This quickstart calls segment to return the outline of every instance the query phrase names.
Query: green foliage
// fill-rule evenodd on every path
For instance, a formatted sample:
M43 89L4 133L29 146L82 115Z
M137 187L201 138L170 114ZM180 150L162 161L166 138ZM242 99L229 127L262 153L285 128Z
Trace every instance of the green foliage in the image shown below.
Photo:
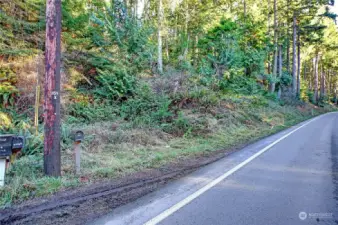
M224 80L220 85L221 89L227 92L235 93L236 94L253 95L258 94L263 92L260 86L258 85L256 80L252 78L247 78L243 75L233 75L232 78Z
M42 133L38 133L38 135L32 134L30 132L26 132L23 134L25 138L25 147L22 152L25 155L34 155L39 154L43 152L43 137Z
M287 87L291 85L292 83L292 75L287 72L283 71L283 72L282 76L280 80L281 84L283 87Z
M239 37L238 28L236 23L230 20L221 20L220 24L208 32L204 39L200 40L199 45L200 50L202 55L206 57L210 64L216 71L218 75L221 75L225 70L242 66L241 60L242 54L239 44Z
M0 123L0 133L20 133L21 130L27 130L31 128L31 121L26 114L18 114L13 107L8 107L10 108L2 109L0 115L3 120Z
M83 32L86 32L86 29L88 29L88 24L90 16L89 12L85 10L86 8L86 2L82 0L63 0L62 3L62 24L63 28L68 32L66 33L71 33L77 35L82 35ZM72 40L67 40L67 44L68 42Z
M171 119L174 115L170 110L171 101L168 99L164 99L163 101L156 111L151 114L152 117L157 121L165 122Z
M269 84L274 83L280 82L281 79L277 77L276 77L272 74L265 74L265 78L268 82Z
M40 23L39 18L40 10L43 6L43 1L39 0L33 0L21 1L13 0L10 5L8 2L1 3L0 12L0 55L5 58L28 56L36 53L36 43L33 37L39 35L40 28L44 26L42 20ZM45 18L42 14L40 18Z
M35 156L31 155L23 158L19 160L11 166L10 170L8 174L9 176L13 176L14 174L18 176L23 177L28 179L34 177L36 178L42 175L43 167L42 155L40 154L36 154Z
M2 69L0 66L0 109L14 104L14 99L15 95L19 92L17 88L15 86L16 81L17 83L17 79L14 72L9 68L3 67Z
M155 94L150 88L150 87L146 85L142 85L136 90L137 92L134 97L129 99L121 104L120 112L120 116L125 119L132 121L136 124L151 124L155 125L161 123L162 121L166 121L170 120L173 115L169 108L171 101L167 96Z
M10 168L7 175L7 182L10 182L12 184L9 188L8 186L0 190L0 206L10 206L11 203L18 199L27 199L33 196L33 194L36 189L35 185L31 185L33 181L43 176L43 172L42 155L36 155L34 156L29 156L23 157L16 161Z
M88 70L95 68L96 74L95 79L99 82L94 91L94 93L97 97L112 100L131 96L135 90L136 74L148 68L151 63L154 50L153 46L148 40L153 31L152 27L144 26L139 26L138 20L128 14L123 14L126 10L125 6L122 2L114 1L111 7L105 6L106 12L98 11L92 14L91 18L92 24L89 28L89 32L91 43L90 45L93 50L99 49L99 54L95 52L93 56L86 60L91 67Z
M148 40L153 31L152 27L146 25L142 26L139 25L139 21L132 15L126 14L126 9L124 3L118 1L114 1L111 7L106 7L105 9L108 13L98 12L92 15L91 19L94 24L91 28L93 32L92 33L93 44L95 44L103 50L105 54L115 59L114 55L116 54L116 59L121 60L125 62L129 62L129 66L133 66L139 69L149 66L150 61L152 60L153 50L154 50L151 44ZM118 49L115 51L114 47Z
M268 99L275 101L277 101L278 97L277 99L277 94L275 93L265 92L264 96Z
M70 104L67 108L67 122L71 124L74 123L86 123L105 120L116 120L117 116L117 109L112 105L108 102L109 103L99 102L100 101L85 105L87 104L78 103L78 102Z
M222 19L219 25L210 30L206 36L199 43L199 47L202 54L200 70L202 73L207 75L213 72L213 69L220 77L226 71L235 68L240 69L245 68L245 74L254 76L258 75L264 71L265 49L265 45L267 42L265 35L262 31L262 24L253 22L253 20L250 20L242 26L238 26L238 23L229 19ZM208 60L209 64L207 62L204 57Z
M94 94L98 96L99 97L109 99L114 99L129 96L133 94L135 86L135 77L132 76L127 73L127 71L119 67L105 67L105 70L102 70L98 69L98 76L95 78L100 82L100 86L98 87L94 90Z
M267 50L269 46L270 37L266 35L265 31L264 26L265 25L263 21L255 21L251 15L247 15L247 18L241 18L241 20L244 20L244 24L240 28L239 33L240 31L240 37L239 42L243 56L242 60L243 62L243 66L246 70L245 74L254 77L264 73L265 67L264 62L266 59Z
M182 112L179 112L177 118L176 118L169 124L170 123L165 123L161 124L162 129L166 132L169 133L174 134L178 136L187 135L189 135L190 134L193 128L189 121L184 115Z
M230 69L224 73L223 77L219 78L215 76L203 76L198 79L201 84L211 88L212 89L217 91L218 90L227 93L250 95L261 93L263 93L263 92L261 88L258 84L256 80L257 79L246 77L242 69Z
M0 118L6 116L7 119L0 123L0 133L4 134L15 134L20 135L25 137L25 147L22 151L22 155L32 155L42 153L43 147L43 136L41 133L35 134L35 129L32 125L31 120L25 115L18 115L15 111L11 109L7 109L4 113L0 113Z
M6 107L8 105L13 105L14 103L14 97L17 92L18 94L18 91L15 86L12 85L8 82L2 82L0 86L0 102L2 107Z

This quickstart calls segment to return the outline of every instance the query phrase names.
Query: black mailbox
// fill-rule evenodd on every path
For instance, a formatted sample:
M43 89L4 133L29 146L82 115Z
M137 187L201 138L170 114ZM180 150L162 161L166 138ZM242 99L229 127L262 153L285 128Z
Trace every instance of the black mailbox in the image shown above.
M76 131L74 134L73 138L75 142L82 142L84 139L84 133L81 131Z
M12 142L12 150L15 151L19 151L24 148L25 138L22 136L14 136Z
M13 135L0 135L0 157L6 157L11 155L12 153L12 147Z

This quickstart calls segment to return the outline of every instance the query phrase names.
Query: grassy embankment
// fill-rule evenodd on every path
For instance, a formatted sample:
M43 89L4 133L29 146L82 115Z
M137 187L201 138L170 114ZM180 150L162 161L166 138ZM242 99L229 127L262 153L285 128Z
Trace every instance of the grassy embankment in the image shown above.
M189 85L190 80L182 81L180 87L162 87L170 81L154 79L146 82L150 85L140 88L142 93L125 102L115 106L91 105L79 105L68 107L63 120L62 133L62 170L63 176L59 178L52 178L43 176L41 135L36 138L28 138L28 149L24 150L24 155L17 160L8 172L6 180L6 186L0 190L0 207L6 207L24 200L54 193L58 191L108 179L118 178L148 168L156 168L172 162L222 149L228 149L276 132L315 116L336 109L327 104L323 107L316 107L307 103L295 102L283 103L279 101L269 99L260 94L254 95L229 94L203 87ZM86 133L86 138L83 144L82 165L82 177L74 176L74 168L72 146L69 134L72 129L81 129ZM159 85L163 89L176 89L167 91L175 94L156 94ZM189 87L183 88L186 83Z

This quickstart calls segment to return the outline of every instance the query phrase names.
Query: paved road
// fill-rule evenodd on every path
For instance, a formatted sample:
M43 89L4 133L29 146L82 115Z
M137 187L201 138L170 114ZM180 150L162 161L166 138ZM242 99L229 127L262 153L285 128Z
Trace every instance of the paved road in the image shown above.
M334 224L338 224L338 113L331 113L303 123L251 145L215 163L201 169L188 176L178 180L155 192L143 197L135 202L113 210L111 214L91 224L117 225L121 224L136 225L142 224L181 225L227 225L263 225Z

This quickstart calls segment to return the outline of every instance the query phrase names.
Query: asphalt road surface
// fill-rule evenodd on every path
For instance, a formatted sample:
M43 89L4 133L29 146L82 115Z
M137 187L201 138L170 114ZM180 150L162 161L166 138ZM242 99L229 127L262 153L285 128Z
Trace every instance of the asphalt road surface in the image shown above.
M135 225L143 224L152 225L156 224L167 225L227 225L270 225L327 224L338 224L338 113L330 113L302 123L296 126L257 142L217 162L207 166L152 193L141 198L134 202L113 210L110 215L88 224L118 225L122 224Z

